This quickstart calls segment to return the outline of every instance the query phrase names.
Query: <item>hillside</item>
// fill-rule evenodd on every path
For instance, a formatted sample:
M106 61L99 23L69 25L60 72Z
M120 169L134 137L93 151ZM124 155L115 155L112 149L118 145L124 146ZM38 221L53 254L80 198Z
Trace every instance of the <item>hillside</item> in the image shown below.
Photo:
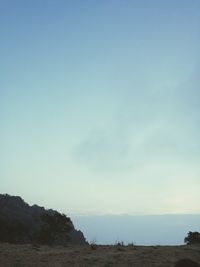
M26 203L21 197L17 196L11 196L7 194L0 194L0 242L7 242L20 244L31 243L36 243L54 245L79 244L85 244L87 243L84 236L82 232L76 230L70 218L54 210L50 209L48 210L42 207L35 205L31 206Z

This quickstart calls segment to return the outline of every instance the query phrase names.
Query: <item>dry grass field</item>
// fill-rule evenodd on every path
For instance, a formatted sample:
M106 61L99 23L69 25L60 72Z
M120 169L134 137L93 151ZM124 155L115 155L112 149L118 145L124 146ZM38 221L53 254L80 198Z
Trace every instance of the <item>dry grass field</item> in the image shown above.
M105 267L120 266L124 267L128 266L139 267L162 267L172 267L177 260L184 258L189 258L199 263L200 263L200 246L130 246L118 246L120 245L110 246L89 245L83 246L53 247L32 245L22 245L0 244L0 267L27 267L31 266L38 267L65 267L69 266L76 267L92 267L90 266Z

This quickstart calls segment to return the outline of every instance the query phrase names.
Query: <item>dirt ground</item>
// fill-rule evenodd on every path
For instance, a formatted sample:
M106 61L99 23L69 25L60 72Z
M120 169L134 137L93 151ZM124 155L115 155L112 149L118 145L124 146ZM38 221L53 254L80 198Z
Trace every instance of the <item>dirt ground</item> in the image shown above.
M57 247L53 247L33 245L22 245L0 244L0 267L27 267L31 266L38 267L65 267L69 266L76 267L89 267L93 266L102 267L119 267L154 267L172 267L177 260L184 258L189 258L199 263L200 263L200 246L132 246L134 245L126 246L121 246L117 245L113 246L103 246L95 245L77 246Z

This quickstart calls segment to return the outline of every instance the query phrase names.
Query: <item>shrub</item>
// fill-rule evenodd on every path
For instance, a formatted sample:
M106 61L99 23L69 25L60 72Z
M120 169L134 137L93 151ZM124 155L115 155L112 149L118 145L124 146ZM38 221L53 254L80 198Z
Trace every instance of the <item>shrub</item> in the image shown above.
M91 251L92 250L96 250L97 249L97 245L95 244L90 244Z
M124 245L124 242L123 241L119 242L121 241L118 242L114 245L121 247L125 246Z
M174 266L175 267L200 267L200 265L197 263L189 259L182 259L178 261L177 261Z
M188 237L185 237L184 241L187 245L194 244L200 244L200 233L198 232L192 232L190 231L187 236Z

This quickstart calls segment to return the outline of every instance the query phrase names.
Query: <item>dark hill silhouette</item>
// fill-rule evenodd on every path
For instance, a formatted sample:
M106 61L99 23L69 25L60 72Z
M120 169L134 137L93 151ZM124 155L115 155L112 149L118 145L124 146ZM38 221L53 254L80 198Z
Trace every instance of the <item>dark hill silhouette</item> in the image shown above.
M66 245L70 243L73 244L85 244L87 243L82 232L75 229L73 224L70 218L63 214L51 209L48 210L42 207L36 205L30 206L19 196L11 196L7 194L0 194L0 242L21 243L36 243L54 245Z

